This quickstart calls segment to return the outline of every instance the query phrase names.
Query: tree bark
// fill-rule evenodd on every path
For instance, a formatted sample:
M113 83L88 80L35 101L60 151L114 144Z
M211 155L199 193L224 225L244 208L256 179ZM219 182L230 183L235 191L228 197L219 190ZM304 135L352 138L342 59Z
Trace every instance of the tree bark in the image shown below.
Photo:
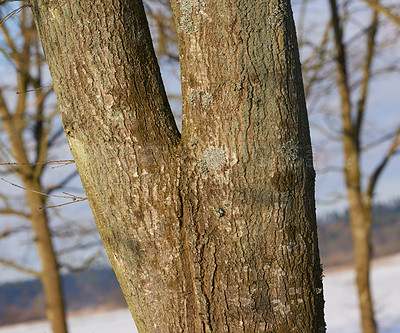
M290 332L324 332L322 277L318 251L314 199L314 175L308 124L294 24L289 1L241 1L231 4L221 1L172 1L179 39L183 104L183 123L182 138L176 127L164 90L141 1L135 0L81 2L33 0L32 7L52 77L66 134L102 239L131 311L140 332Z

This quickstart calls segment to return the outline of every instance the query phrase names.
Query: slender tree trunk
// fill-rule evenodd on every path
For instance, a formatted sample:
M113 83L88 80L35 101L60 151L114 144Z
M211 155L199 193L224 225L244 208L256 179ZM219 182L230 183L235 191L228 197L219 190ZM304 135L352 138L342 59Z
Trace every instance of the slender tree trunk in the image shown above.
M183 129L181 138L169 108L151 41L142 2L137 0L103 1L72 3L63 0L49 2L33 0L32 7L52 77L67 137L102 239L131 311L140 332L290 332L319 332L325 330L321 273L317 241L314 199L314 175L308 124L294 24L289 1L241 1L229 5L223 1L172 1L179 37L183 100Z
M364 333L376 333L376 325L374 317L373 305L370 288L370 263L371 257L370 232L372 223L371 206L364 202L361 187L360 144L360 134L362 119L362 111L359 111L356 121L353 121L351 113L352 109L351 95L347 70L347 62L346 53L336 0L329 0L331 8L333 30L337 56L336 59L338 71L337 70L339 92L341 100L341 112L343 135L344 171L351 224L354 246L356 281L360 306L361 318L361 325ZM365 104L365 96L361 102ZM364 105L358 106L364 108Z
M25 195L30 214L30 221L35 237L35 241L41 263L42 269L39 276L42 284L46 305L46 314L54 333L67 333L66 320L61 279L55 251L53 247L49 225L49 220L44 208L45 201L40 193L44 192L40 184L40 180L43 170L43 165L33 166L29 163L27 146L24 142L24 133L26 126L28 105L26 94L19 94L15 106L14 112L9 112L6 103L2 100L1 110L2 120L11 145L11 150L18 165L17 176L21 179L26 190ZM33 22L28 20L25 12L23 10L20 25L23 38L23 48L17 55L13 54L17 70L17 91L25 92L32 80L28 78L33 65L34 56L32 52L33 42L32 35L35 31ZM42 127L37 134L36 140L38 161L43 161L47 152L47 138ZM43 104L41 101L37 106L37 122L43 122ZM36 83L40 86L40 77ZM34 69L40 71L40 66Z
M374 333L377 331L376 327L376 323L374 319L373 303L370 286L370 272L371 250L370 241L371 221L366 214L367 213L365 207L359 206L352 206L349 211L351 219L354 247L354 251L356 275L356 281L361 314L361 325L364 333Z
M372 222L371 207L366 205L363 201L363 197L361 192L359 157L357 150L353 149L354 144L350 144L350 140L344 140L345 159L346 163L345 171L348 201L349 203L349 211L354 247L354 260L356 275L356 282L358 294L359 306L361 314L361 325L363 333L374 333L377 331L373 308L373 302L370 285L371 239L371 230Z
M61 281L57 260L53 246L49 229L47 215L44 209L44 201L40 195L27 191L26 193L27 201L31 214L31 220L32 228L35 234L35 240L42 265L42 272L40 278L43 288L46 305L46 314L52 328L53 333L66 333L67 331L64 303ZM40 192L44 191L37 182L26 179L23 185L28 189L34 190Z
M19 165L18 176L22 179L24 187L27 189L25 194L30 214L30 221L35 237L35 241L42 266L40 277L42 283L46 304L46 311L47 317L51 324L54 333L67 333L65 312L61 281L56 255L53 247L47 214L44 209L44 201L42 195L37 193L44 193L38 179L42 173L36 174L35 169L29 163L22 139L21 130L25 120L22 118L18 118L18 114L12 116L4 122L5 128L9 135L14 155ZM23 104L21 107L26 108Z

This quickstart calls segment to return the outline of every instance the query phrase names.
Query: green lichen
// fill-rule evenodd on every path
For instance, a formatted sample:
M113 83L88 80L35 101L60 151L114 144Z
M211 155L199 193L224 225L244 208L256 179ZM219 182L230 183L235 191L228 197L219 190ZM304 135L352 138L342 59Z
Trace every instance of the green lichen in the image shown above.
M209 170L213 170L217 171L221 169L223 165L227 163L225 151L220 148L213 147L209 147L203 154L201 159L198 163L199 170L203 173L208 174Z
M296 163L299 160L300 156L300 150L299 143L295 140L289 140L289 141L281 145L278 149L278 151L284 159L286 161L292 164Z
M194 90L189 94L187 98L187 102L192 105L200 104L203 109L205 109L211 104L213 100L213 95L205 91L199 89L195 89L197 90Z
M182 0L179 2L180 6L181 16L179 25L178 26L178 32L194 32L198 31L198 30L193 21L192 15L194 14L196 15L205 10L205 4L204 0Z

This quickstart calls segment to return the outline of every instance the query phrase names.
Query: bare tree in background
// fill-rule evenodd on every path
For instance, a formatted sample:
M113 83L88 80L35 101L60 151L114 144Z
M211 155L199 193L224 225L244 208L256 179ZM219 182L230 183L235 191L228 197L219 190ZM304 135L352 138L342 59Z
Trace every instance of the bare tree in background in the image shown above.
M331 15L325 23L325 28L321 29L320 44L316 43L317 38L308 37L306 32L300 32L304 58L303 65L307 98L323 108L331 101L335 104L331 97L337 93L340 101L339 113L335 115L332 111L327 111L326 122L328 126L316 124L315 129L328 138L328 142L338 141L342 143L343 159L343 167L336 166L344 175L354 246L355 266L362 327L364 333L376 333L376 326L369 280L371 253L372 204L377 182L389 161L399 150L400 125L395 123L392 128L381 134L375 126L373 132L366 130L368 100L373 92L371 84L381 76L399 73L399 59L393 49L398 44L399 30L394 24L399 8L398 4L391 7L383 6L378 0L346 1L328 0ZM371 150L379 147L385 151L380 161L375 161L376 165L369 175L365 174L360 160ZM310 1L303 1L303 8L299 20L305 19L306 5L310 5ZM337 116L341 121L336 123L331 119ZM363 2L368 3L371 7L365 6ZM334 171L335 166L329 168ZM333 131L337 128L338 132Z
M29 241L36 245L41 264L41 270L36 270L30 262L25 263L17 257L0 254L0 263L24 273L30 274L38 278L42 283L46 306L46 314L54 333L67 333L64 303L60 275L60 268L65 266L68 270L85 267L94 257L88 258L87 262L71 265L68 260L59 261L61 257L85 246L93 245L96 241L82 238L95 230L83 224L71 223L55 211L49 212L44 208L50 204L49 199L53 195L61 197L62 203L76 202L85 198L59 193L77 174L75 167L63 172L58 171L58 178L52 181L44 181L50 167L74 163L70 161L48 163L55 156L59 156L58 152L64 143L65 139L54 97L51 102L52 87L47 85L50 77L43 78L44 58L31 12L27 7L9 7L3 4L0 8L2 16L10 19L0 25L0 50L6 75L0 82L0 156L1 172L0 217L2 223L0 227L0 241L5 242L9 239L28 234L33 235ZM58 236L64 244L56 251L53 240ZM81 237L82 243L71 240L75 237ZM63 224L56 226L55 221L61 219Z

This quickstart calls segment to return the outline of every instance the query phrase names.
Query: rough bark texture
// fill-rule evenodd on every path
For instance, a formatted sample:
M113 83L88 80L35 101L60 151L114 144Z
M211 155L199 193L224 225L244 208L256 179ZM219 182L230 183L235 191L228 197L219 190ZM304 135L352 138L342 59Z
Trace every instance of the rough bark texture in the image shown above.
M231 4L224 1L171 1L179 35L183 101L183 122L182 139L177 129L164 92L141 1L118 1L70 2L61 1L32 1L32 6L51 73L67 137L100 233L138 328L140 332L324 332L322 277L318 251L314 201L314 172L295 30L289 1L241 1Z

